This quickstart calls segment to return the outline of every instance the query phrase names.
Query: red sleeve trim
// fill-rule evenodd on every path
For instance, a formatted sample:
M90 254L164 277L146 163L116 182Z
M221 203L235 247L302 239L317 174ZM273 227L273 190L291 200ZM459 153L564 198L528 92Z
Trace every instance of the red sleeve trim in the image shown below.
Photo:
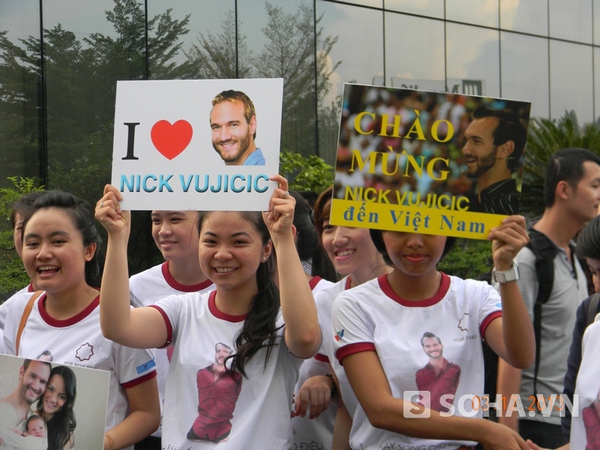
M167 328L167 339L165 343L160 347L158 348L165 348L169 346L171 344L173 336L173 331L172 326L168 317L166 314L159 306L155 305L150 305L149 307L156 309L163 317L164 320Z
M328 363L329 363L329 358L322 354L318 353L313 357L317 360L321 362Z
M480 326L480 334L483 340L485 340L485 333L490 323L494 320L502 317L502 311L495 311L488 315L484 320Z
M143 376L125 383L121 384L121 386L125 389L129 389L139 385L156 377L157 373L155 369L153 371L144 375Z
M339 361L342 366L343 364L342 360L347 356L357 353L368 351L376 351L375 344L368 342L362 342L360 343L350 344L340 348L336 353L336 356Z

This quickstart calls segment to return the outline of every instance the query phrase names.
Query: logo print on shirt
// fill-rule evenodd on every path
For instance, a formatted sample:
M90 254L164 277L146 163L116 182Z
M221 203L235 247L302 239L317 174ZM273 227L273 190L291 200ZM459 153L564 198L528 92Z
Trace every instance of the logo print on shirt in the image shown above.
M464 313L462 318L459 320L458 324L458 328L462 331L469 331L467 327L467 322L469 314L470 313ZM463 322L464 320L464 324Z
M334 337L337 342L338 340L338 342L343 338L344 334L344 329L343 329L339 331L338 331Z
M80 360L81 361L86 361L91 359L91 358L94 354L93 347L88 343L84 343L86 344L83 344L77 349L76 354L76 358Z

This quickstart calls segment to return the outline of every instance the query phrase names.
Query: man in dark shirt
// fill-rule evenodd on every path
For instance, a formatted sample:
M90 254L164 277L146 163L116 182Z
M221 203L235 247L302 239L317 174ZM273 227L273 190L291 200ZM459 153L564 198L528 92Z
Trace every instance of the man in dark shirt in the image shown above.
M480 105L473 112L473 119L464 134L466 142L462 150L467 164L467 175L476 180L469 196L469 211L509 215L517 214L520 196L516 183L512 176L520 162L526 141L526 130L516 114L510 111L498 110L491 109Z
M197 372L198 400L198 416L188 433L188 439L196 441L204 440L218 443L229 436L232 426L231 421L235 407L242 385L242 375L236 372L227 372L225 364L225 360L233 351L231 347L222 343L216 343L215 348L215 362Z
M429 357L429 361L425 367L416 372L416 383L419 391L429 391L430 403L429 408L441 412L449 412L449 405L453 404L454 398L460 379L461 370L459 366L447 361L443 356L443 346L440 338L434 334L426 331L421 339L421 343L424 351ZM441 404L442 396L444 396L444 405Z

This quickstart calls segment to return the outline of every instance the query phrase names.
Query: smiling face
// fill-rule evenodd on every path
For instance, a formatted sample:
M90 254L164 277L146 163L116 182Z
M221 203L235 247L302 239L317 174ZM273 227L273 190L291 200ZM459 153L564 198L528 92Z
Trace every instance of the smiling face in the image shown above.
M47 420L61 410L67 401L67 395L65 387L64 379L60 374L55 374L50 379L43 396L43 408L46 419Z
M172 260L190 258L197 258L198 248L198 230L197 225L199 212L193 211L152 211L151 217L152 223L152 236L157 246L166 260Z
M210 119L212 134L212 140L213 146L227 165L242 165L247 158L256 148L253 136L256 130L256 116L252 117L249 124L244 115L244 104L240 101L223 101L220 103L215 104L211 112Z
M374 269L385 265L381 256L377 250L371 239L369 230L365 228L342 227L329 224L329 220L327 219L323 222L321 239L324 247L337 272L342 275L357 275L362 272L368 273L372 273Z
M425 337L422 342L422 346L425 353L432 359L439 359L443 357L443 346L436 337Z
M30 361L30 362L27 368L21 367L19 377L19 392L22 399L27 403L31 404L38 400L43 393L47 385L51 370L49 364L37 361Z
M474 178L478 178L484 174L496 164L497 156L497 146L494 145L494 139L493 134L498 124L498 119L494 117L485 117L478 119L474 119L469 125L465 131L464 135L466 142L462 150L467 164L467 175Z
M85 284L85 264L93 258L96 248L96 243L84 247L82 234L75 226L72 219L66 211L58 208L51 207L38 210L31 217L25 226L24 233L22 258L26 270L29 276L38 289L43 290L50 294L67 291Z
M238 212L210 212L204 218L200 232L199 257L201 269L215 284L218 290L239 290L246 293L256 293L257 289L256 272L260 263L271 254L271 242L263 243L262 237L253 224Z
M220 366L223 366L225 362L225 358L230 355L232 354L232 349L229 348L222 344L217 344L216 346L215 357L215 363Z

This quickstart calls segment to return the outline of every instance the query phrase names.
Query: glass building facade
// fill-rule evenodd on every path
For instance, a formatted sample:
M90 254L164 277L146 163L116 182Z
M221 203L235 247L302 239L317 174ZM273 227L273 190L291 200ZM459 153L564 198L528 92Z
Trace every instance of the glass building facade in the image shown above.
M580 123L593 122L600 111L600 0L266 0L0 0L0 187L9 186L11 176L37 177L46 188L67 190L94 203L109 180L116 81L126 79L285 78L282 149L321 156L329 163L334 162L340 110L340 96L345 82L459 90L474 82L477 94L532 101L532 117L559 118L568 110L575 111Z

